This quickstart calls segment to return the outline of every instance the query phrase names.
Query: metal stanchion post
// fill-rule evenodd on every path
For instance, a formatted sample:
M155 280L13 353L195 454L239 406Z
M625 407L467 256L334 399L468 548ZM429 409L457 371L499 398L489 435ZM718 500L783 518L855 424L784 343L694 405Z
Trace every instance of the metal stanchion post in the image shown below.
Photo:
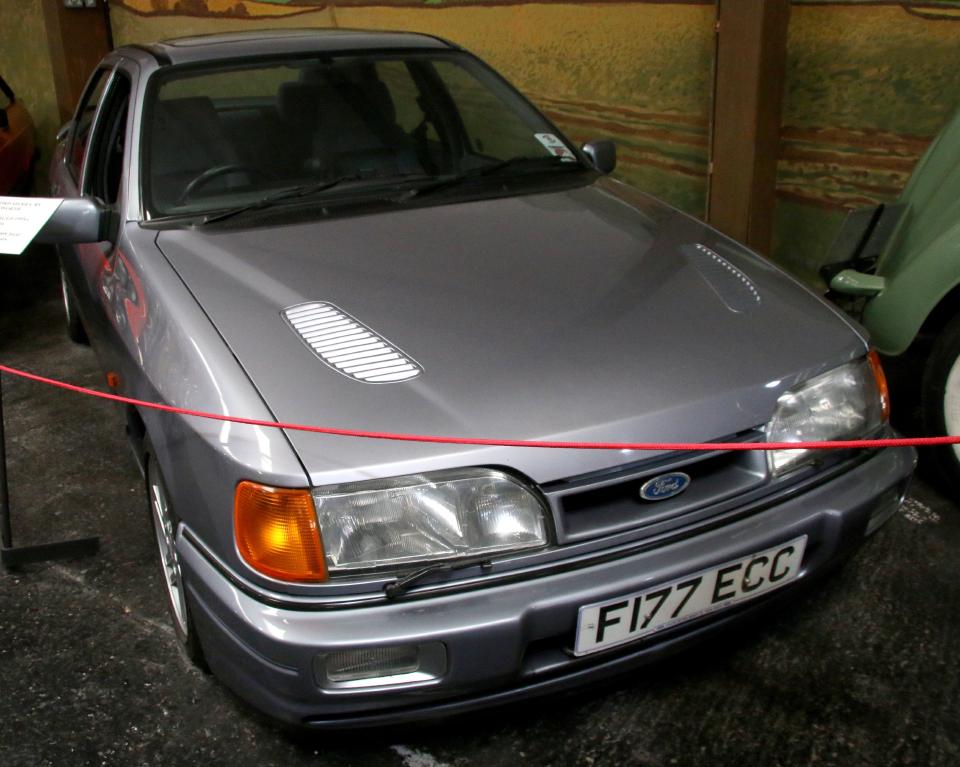
M6 466L5 441L3 408L2 389L2 375L0 375L0 543L4 552L12 547L12 530L9 511L9 497Z
M99 549L99 537L91 537L20 547L13 547L5 447L3 404L2 376L0 374L0 540L0 562L8 568L34 562L94 555Z

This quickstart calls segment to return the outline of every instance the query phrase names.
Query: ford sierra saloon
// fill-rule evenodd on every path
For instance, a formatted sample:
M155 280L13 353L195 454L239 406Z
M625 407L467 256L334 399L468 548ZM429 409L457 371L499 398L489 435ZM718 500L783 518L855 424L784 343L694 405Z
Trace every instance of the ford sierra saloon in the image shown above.
M300 30L195 37L115 50L95 70L53 157L54 195L65 199L40 236L58 244L68 333L92 344L115 392L135 399L265 423L236 423L126 405L126 426L143 474L147 504L175 634L186 654L253 705L294 728L350 728L429 718L573 688L658 660L799 592L848 556L898 510L916 459L911 448L724 450L720 443L752 445L892 436L884 375L863 331L773 265L699 221L611 177L617 154L609 140L576 145L488 65L448 41L417 34ZM270 423L482 440L480 444L394 441L270 427ZM482 441L620 442L618 449L547 449ZM700 451L630 449L640 442L708 444Z

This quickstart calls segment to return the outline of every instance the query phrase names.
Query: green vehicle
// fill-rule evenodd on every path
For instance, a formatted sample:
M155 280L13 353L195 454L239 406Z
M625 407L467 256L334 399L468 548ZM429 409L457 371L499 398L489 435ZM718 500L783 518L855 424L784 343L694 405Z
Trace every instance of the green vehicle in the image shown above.
M831 249L828 265L821 272L830 285L831 297L866 326L878 351L891 360L894 384L899 380L899 402L918 406L924 435L960 435L960 114L958 110L930 145L897 202L851 212ZM944 446L931 451L931 465L949 489L960 487L960 446Z

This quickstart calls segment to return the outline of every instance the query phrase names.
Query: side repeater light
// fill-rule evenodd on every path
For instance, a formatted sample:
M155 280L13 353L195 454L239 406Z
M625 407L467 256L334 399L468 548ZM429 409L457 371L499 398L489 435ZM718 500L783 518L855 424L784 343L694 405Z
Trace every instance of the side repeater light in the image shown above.
M285 581L300 582L318 582L327 580L325 559L313 501L309 490L277 488L242 480L235 490L234 525L237 548L242 558L255 570L269 577Z

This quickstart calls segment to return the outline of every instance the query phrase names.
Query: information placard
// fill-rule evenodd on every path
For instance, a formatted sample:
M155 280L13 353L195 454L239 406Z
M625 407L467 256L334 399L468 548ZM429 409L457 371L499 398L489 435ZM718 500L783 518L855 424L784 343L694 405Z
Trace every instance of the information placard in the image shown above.
M19 255L23 252L57 209L62 201L62 198L35 198L0 196L0 254Z

